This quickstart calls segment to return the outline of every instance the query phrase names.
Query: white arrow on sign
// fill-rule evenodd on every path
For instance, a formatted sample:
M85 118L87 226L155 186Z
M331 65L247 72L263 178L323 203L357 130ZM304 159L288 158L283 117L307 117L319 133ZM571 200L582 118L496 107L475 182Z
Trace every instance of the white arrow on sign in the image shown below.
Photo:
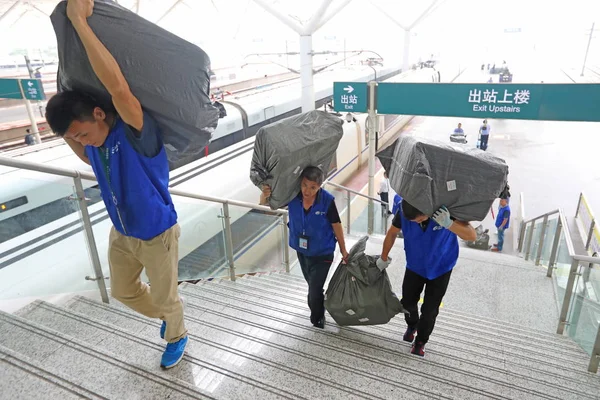
M30 87L34 86L33 82L29 81L28 82L28 86Z
M342 90L347 91L348 94L352 93L354 90L354 88L352 86L348 85L347 87Z

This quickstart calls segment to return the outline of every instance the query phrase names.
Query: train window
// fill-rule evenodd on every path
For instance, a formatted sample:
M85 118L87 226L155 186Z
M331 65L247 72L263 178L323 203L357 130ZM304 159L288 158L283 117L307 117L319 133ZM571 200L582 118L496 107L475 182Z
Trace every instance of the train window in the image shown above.
M21 196L21 197L2 203L0 203L0 212L4 212L26 204L28 203L28 200L26 196Z

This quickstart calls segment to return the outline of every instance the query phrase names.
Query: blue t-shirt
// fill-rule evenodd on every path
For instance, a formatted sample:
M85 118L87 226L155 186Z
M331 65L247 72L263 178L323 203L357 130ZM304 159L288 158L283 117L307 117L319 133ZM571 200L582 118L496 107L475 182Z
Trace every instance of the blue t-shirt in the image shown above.
M456 134L460 135L464 134L464 130L461 128L457 128L454 130L454 134Z
M496 220L495 226L498 228L501 226L504 219L508 219L507 223L506 224L503 229L508 229L510 224L510 217L511 213L510 206L508 205L504 207L500 207L498 213Z

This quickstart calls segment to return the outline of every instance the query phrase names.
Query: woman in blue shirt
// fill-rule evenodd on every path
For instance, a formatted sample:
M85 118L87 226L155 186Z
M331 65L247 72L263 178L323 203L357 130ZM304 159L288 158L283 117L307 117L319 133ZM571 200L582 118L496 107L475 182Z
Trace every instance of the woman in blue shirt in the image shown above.
M289 246L296 250L301 268L309 287L308 298L308 304L311 311L310 321L315 327L324 328L325 324L325 314L323 288L330 268L334 258L335 247L337 241L344 261L347 261L348 254L346 250L343 229L333 195L321 187L324 179L323 172L318 167L310 166L304 169L301 175L301 192L288 204L289 220ZM263 200L271 196L271 188L266 184L263 188Z

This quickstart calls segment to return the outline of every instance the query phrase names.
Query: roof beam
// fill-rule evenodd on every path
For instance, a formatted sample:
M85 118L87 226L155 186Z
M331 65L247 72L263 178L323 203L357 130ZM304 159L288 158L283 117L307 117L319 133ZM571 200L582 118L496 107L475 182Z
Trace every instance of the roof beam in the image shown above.
M155 22L156 24L160 23L163 19L169 15L177 5L183 1L184 0L176 0L170 8Z
M255 0L253 1L276 18L283 23L296 32L300 35L303 35L303 27L288 16L283 14L269 4L264 0Z
M440 5L441 5L442 0L434 0L429 6L408 28L408 30L412 30L414 28L424 19L432 13L433 13L434 9Z
M324 17L328 7L329 7L333 0L323 0L320 6L315 12L311 18L303 28L304 35L312 35L316 29L317 25Z
M382 9L376 1L370 0L369 1L374 7L388 18L392 22L403 30L407 30L410 29L401 23L396 19L388 12Z
M21 2L21 0L16 0L8 9L7 11L3 13L0 17L0 22L10 14Z
M331 11L328 15L321 19L316 27L315 27L313 32L317 31L328 22L335 16L351 2L353 0L344 0L340 2L336 8Z

